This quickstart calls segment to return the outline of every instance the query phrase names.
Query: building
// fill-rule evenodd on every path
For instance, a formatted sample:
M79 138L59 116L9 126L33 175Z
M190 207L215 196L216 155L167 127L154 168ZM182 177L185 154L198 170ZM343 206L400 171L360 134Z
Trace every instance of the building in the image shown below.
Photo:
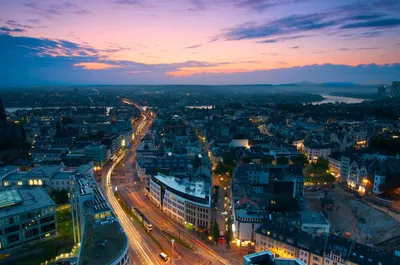
M159 174L150 178L150 191L149 193L150 201L158 207L172 219L183 225L191 225L200 230L209 230L211 227L211 191L209 183L202 181L190 181L186 179L182 179L171 176L166 176L162 174Z
M301 212L300 211L301 221L301 230L309 233L315 235L328 234L330 230L330 226L328 222L324 216L321 212L311 212L311 211L307 209Z
M129 245L127 237L117 217L109 205L102 192L98 187L96 182L91 174L83 174L79 172L73 175L74 189L71 199L71 206L73 229L73 233L75 244L80 243L80 249L77 264L80 265L88 264L105 265L125 265L130 264Z
M315 160L319 157L327 158L330 154L336 151L339 151L339 144L335 143L331 143L323 144L312 143L310 144L306 143L305 145L304 143L304 150L305 154L309 160Z
M378 88L378 97L385 97L386 95L386 93L387 87L384 85L380 86Z
M250 254L243 257L243 265L307 265L299 259L295 259L274 257L273 253L267 250L264 251Z
M101 144L92 144L90 145L89 145L84 148L84 152L85 156L89 157L95 164L104 165L107 160L107 147Z
M50 193L54 190L59 190L57 191L65 190L69 192L73 192L73 174L79 173L93 175L93 164L89 163L76 167L69 168L61 164L61 165L38 166L29 171L22 171L17 168L12 170L7 170L4 168L0 173L0 187L19 187L40 186Z
M334 175L335 176L340 176L341 166L341 153L339 152L334 152L328 156L329 165L330 173Z
M132 122L128 119L124 119L120 120L116 120L114 124L113 122L112 128L112 132L120 133L129 132L133 133L133 129Z
M106 134L103 138L101 142L102 145L105 145L110 151L112 156L118 153L121 149L121 147L125 145L124 143L124 139L122 135L117 133L113 133L109 134Z
M394 97L399 97L400 95L400 81L393 81L392 83L391 92L391 96Z
M373 175L372 186L372 192L377 195L382 194L385 190L385 185L393 189L399 188L400 186L398 179L400 178L400 159L390 159L379 162Z
M285 220L275 219L268 219L255 231L256 237L255 252L269 251L276 257L284 258L299 259L306 265L389 265L400 264L400 258L388 252L379 250L374 248L359 244L347 238L334 235L327 235L317 236L295 227Z
M62 155L65 154L65 151L61 150L53 149L47 149L35 148L32 153L32 158L33 160L38 162L47 161L61 161Z
M30 243L36 242L39 240L56 234L56 205L42 187L31 187L29 188L16 188L0 190L0 252L21 246Z
M287 196L298 199L302 198L304 194L304 175L303 177L301 166L295 165L274 166L250 164L239 164L234 171L231 187L231 194L233 223L232 228L233 238L238 244L247 245L255 240L254 231L262 225L265 217L268 213L268 207L272 204L276 204L276 201L283 197Z

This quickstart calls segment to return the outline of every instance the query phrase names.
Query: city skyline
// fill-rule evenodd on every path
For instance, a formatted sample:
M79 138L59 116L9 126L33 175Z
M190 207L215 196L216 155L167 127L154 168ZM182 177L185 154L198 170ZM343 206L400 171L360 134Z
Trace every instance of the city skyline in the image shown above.
M2 1L0 15L0 57L2 61L0 86L115 84L232 84L289 83L305 81L320 82L351 82L363 84L389 83L400 75L400 29L400 2L380 0L356 1L338 1L332 2L308 0L283 1L267 0L225 0L221 1L199 0L160 1L140 0L68 1L58 2L44 1Z

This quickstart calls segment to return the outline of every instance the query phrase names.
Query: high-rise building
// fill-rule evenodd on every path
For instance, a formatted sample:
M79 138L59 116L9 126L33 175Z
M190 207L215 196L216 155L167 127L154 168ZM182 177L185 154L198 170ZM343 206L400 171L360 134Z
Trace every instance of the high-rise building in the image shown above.
M400 97L400 81L393 81L392 83L391 96L394 97Z
M383 86L379 86L378 89L378 96L380 97L384 97L386 96L386 92L387 88L385 85L381 85Z

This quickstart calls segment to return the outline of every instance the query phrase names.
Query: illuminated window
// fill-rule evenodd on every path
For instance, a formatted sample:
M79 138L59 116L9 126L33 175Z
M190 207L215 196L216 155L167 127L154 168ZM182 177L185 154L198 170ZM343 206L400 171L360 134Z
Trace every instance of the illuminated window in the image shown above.
M34 185L38 185L38 181L36 180L34 180L33 183Z
M22 181L18 181L18 185L21 186L22 186Z
M9 186L9 182L8 181L4 181L4 186Z
M29 185L33 185L33 180L30 179L29 181Z
M42 180L39 179L38 181L38 185L43 185Z

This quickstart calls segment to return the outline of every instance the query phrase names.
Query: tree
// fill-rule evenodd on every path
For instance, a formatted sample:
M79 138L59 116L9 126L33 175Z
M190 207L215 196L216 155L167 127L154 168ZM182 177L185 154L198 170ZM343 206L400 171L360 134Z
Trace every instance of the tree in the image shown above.
M304 154L300 154L298 155L292 159L292 162L295 164L301 164L303 166L307 164L308 164L308 160L306 156Z
M218 243L220 238L220 235L219 226L217 222L215 222L212 227L212 236L215 243Z
M327 159L321 157L316 161L318 162L312 163L307 167L306 171L308 175L320 175L325 174L329 167L329 162Z
M228 157L229 158L224 158L223 160L225 165L231 167L235 167L236 165L234 161L233 162L232 158Z
M285 157L280 157L278 158L277 159L277 165L285 165L289 164L289 159Z
M60 191L56 190L54 190L52 191L51 196L53 200L56 204L62 204L67 203L69 199L68 196L68 191L64 189Z
M232 234L230 226L228 224L228 228L225 233L225 237L227 246L227 248L231 248L230 247L232 236Z
M213 171L217 174L225 174L231 172L231 168L220 162L217 165L216 169Z
M321 175L310 176L306 176L305 180L306 182L310 182L316 184L323 184L325 183L330 184L335 182L336 180L336 178L331 174L329 173L325 173Z
M262 164L272 164L272 163L274 160L275 159L271 156L263 156L261 159Z

